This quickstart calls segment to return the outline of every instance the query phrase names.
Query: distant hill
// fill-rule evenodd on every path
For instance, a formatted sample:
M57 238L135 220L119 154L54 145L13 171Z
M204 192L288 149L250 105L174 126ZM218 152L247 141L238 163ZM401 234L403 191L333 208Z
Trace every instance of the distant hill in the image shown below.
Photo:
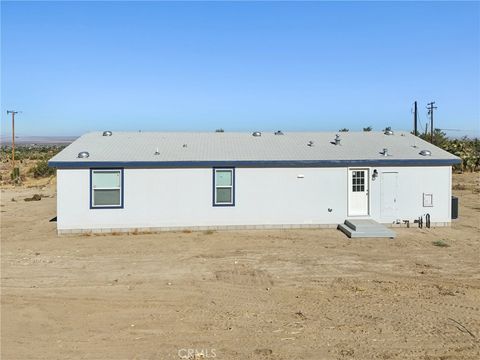
M79 137L77 136L19 136L15 138L15 145L23 146L28 145L64 145L69 144ZM2 136L0 139L1 145L10 146L12 141L11 137L6 136Z

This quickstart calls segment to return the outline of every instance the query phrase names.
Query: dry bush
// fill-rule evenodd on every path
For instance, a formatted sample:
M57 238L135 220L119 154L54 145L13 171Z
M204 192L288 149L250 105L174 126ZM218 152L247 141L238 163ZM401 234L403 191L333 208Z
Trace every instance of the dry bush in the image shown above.
M467 188L467 186L463 184L454 184L452 187L453 190L466 190Z

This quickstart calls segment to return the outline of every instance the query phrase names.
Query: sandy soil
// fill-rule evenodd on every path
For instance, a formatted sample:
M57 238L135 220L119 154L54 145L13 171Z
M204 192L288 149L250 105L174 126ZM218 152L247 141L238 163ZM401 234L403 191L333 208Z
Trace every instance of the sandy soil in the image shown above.
M455 175L456 193L460 198L460 219L450 228L420 229L396 229L399 238L350 240L337 230L236 231L210 232L176 232L157 234L56 237L54 222L48 221L55 216L54 186L46 183L39 187L4 188L1 194L1 271L2 291L1 324L1 359L172 359L191 358L230 359L480 359L480 209L478 175ZM40 201L24 202L34 192L46 196ZM433 246L435 240L443 240L449 247Z

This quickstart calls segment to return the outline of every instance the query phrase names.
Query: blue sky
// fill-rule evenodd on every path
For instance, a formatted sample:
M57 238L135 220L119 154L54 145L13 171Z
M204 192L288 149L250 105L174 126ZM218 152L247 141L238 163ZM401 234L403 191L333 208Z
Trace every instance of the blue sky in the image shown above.
M79 135L87 131L104 130L210 131L220 127L232 131L273 130L295 131L310 130L337 130L344 127L357 130L370 125L379 131L386 126L412 130L412 101L419 101L421 124L426 125L426 102L437 101L436 127L464 130L448 134L455 136L465 133L479 136L480 100L480 3L416 2L401 3L383 2L307 2L303 3L271 2L177 3L165 2L1 2L1 88L2 134L10 133L10 123L6 115L6 109L23 110L17 117L16 128L18 135Z

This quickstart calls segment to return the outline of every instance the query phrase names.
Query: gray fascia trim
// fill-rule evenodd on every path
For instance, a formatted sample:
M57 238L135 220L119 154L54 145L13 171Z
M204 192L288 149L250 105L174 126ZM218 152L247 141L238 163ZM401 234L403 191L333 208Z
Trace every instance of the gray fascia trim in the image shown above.
M371 167L378 166L449 166L462 163L458 157L457 159L389 159L367 160L286 160L234 161L69 161L48 161L49 167L64 168L85 168L108 167L147 168L199 168L222 167L256 167L260 168L305 167L344 167L367 166Z

